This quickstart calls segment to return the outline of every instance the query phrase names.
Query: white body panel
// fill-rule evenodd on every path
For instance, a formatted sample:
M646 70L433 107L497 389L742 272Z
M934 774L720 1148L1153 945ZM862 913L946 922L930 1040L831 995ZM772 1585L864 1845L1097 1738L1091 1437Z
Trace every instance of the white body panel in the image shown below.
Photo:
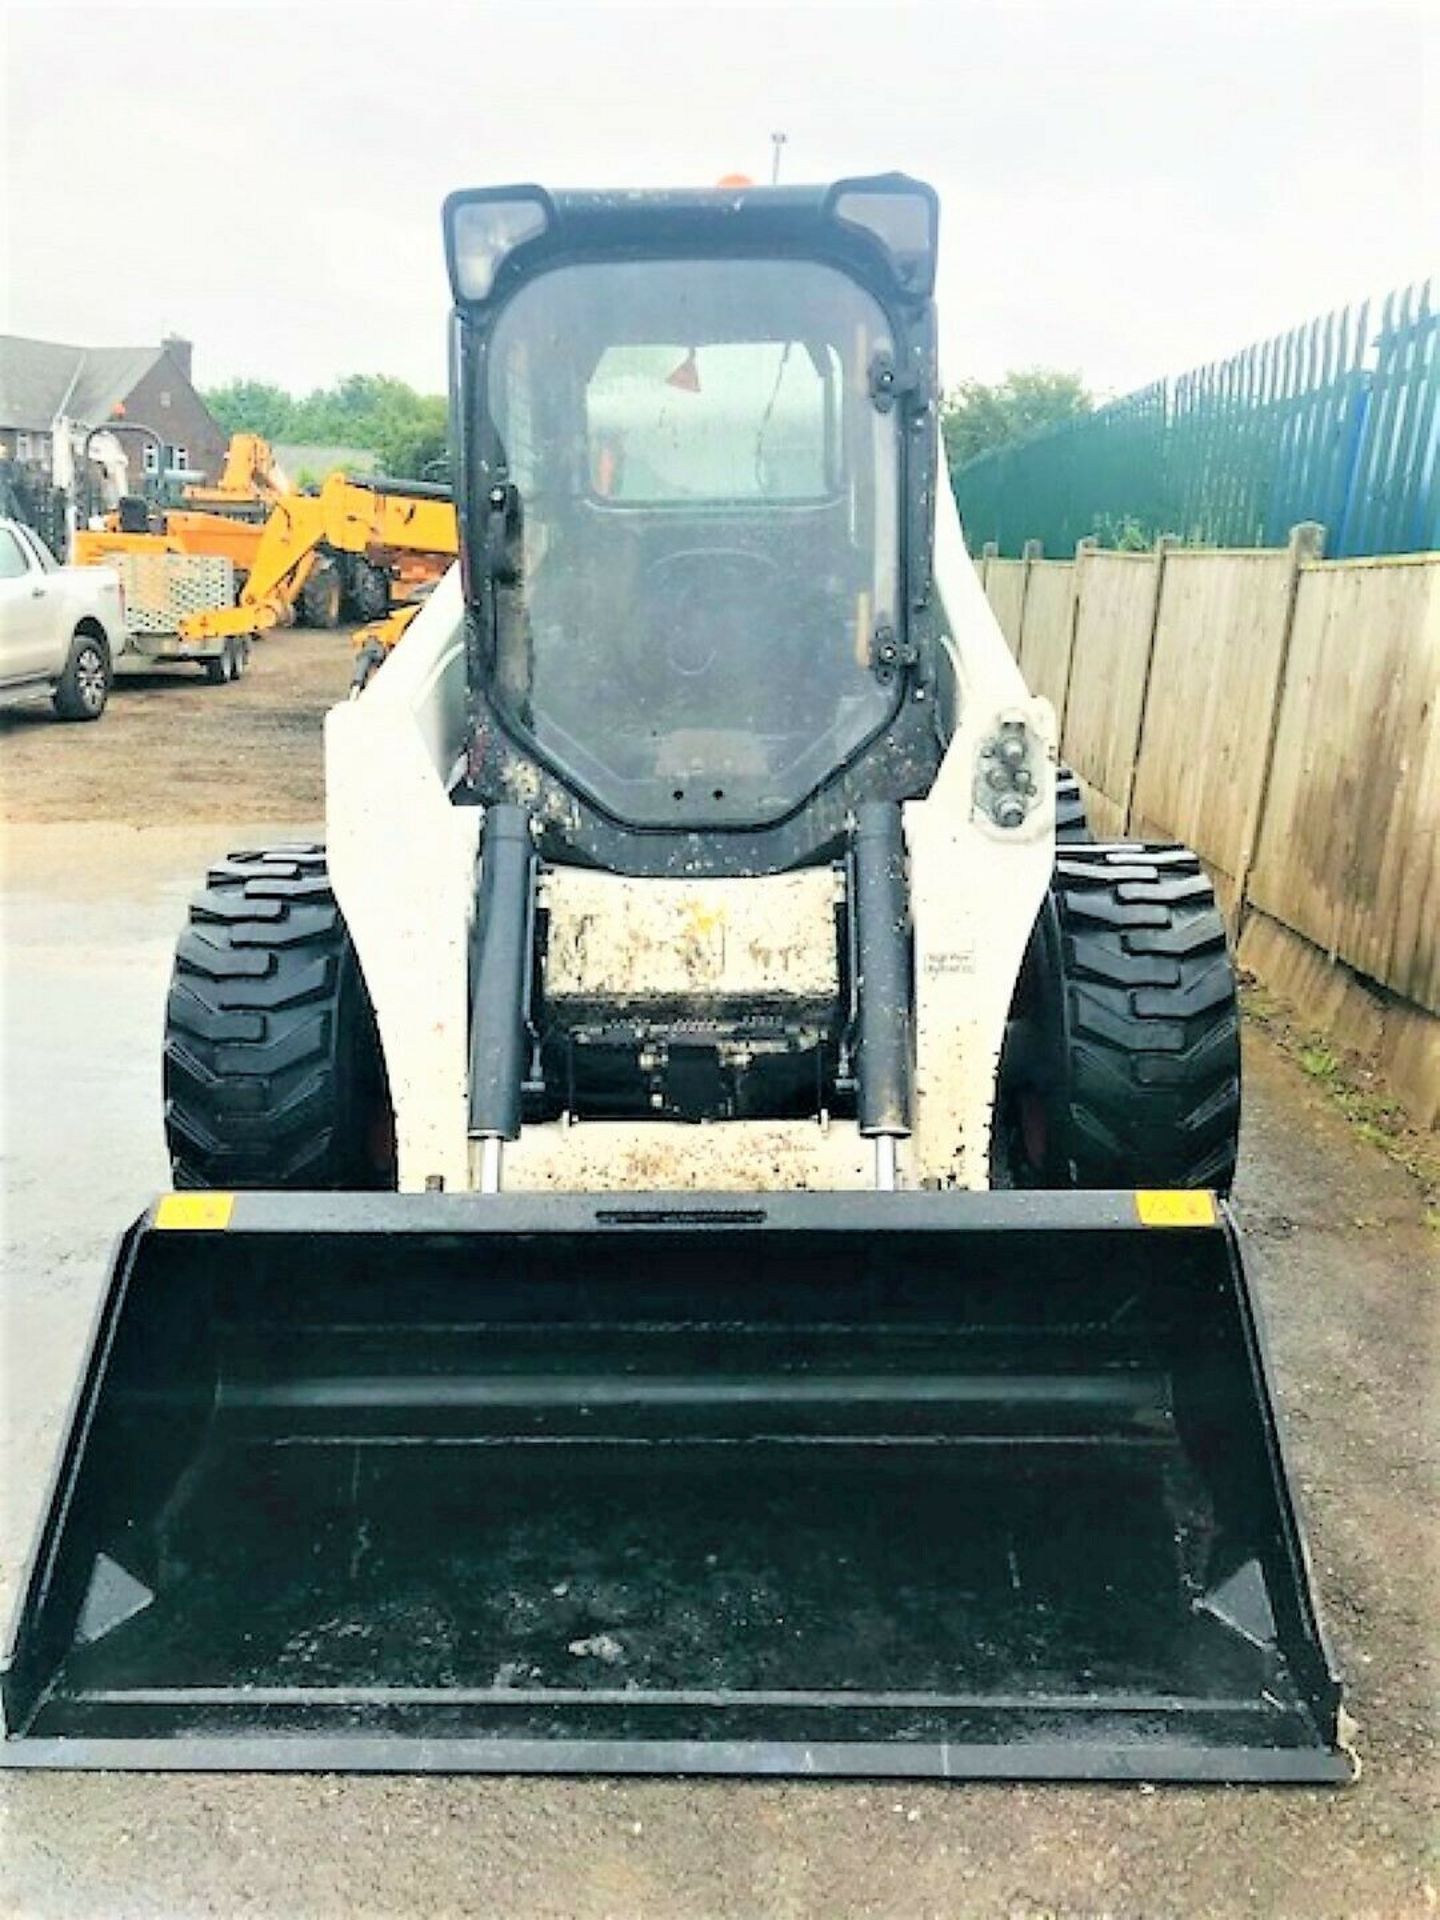
M114 660L120 654L125 640L120 585L115 574L91 568L58 566L31 531L12 521L0 520L0 540L3 544L3 572L0 576L0 703L49 693L64 672L78 628L87 623L102 632Z
M363 695L329 714L326 733L329 869L375 1006L394 1107L401 1188L477 1186L479 1164L467 1138L468 959L481 811L452 805L447 792L464 733L463 607L457 569L452 569ZM954 736L931 794L905 809L915 935L917 1052L915 1133L899 1151L901 1183L982 1187L988 1183L990 1126L999 1051L1024 951L1050 878L1054 849L1053 712L1028 693L968 558L950 490L940 488L934 566L954 678ZM833 947L811 956L797 950L793 931L814 924L816 875L789 882L672 882L563 875L567 956L556 963L573 986L597 971L611 989L619 967L642 993L687 965L699 965L712 986L730 964L737 987L752 975L768 941L756 918L773 898L776 968L806 988L832 965ZM873 1147L851 1125L724 1123L707 1125L592 1123L530 1127L504 1157L506 1185L592 1190L620 1187L857 1187L873 1182ZM1000 829L974 800L979 753L1004 721L1022 721L1043 776L1023 826ZM635 897L588 946L577 930L620 890Z
M457 570L452 567L362 697L331 710L326 722L327 834L330 872L375 1008L394 1108L401 1189L414 1192L438 1182L453 1190L467 1186L468 952L481 812L450 805L447 778L462 736L464 712L463 606Z
M915 1131L900 1164L909 1183L982 1188L989 1184L990 1126L1000 1048L1024 952L1050 880L1054 856L1054 715L1048 701L1030 696L969 558L952 493L946 484L938 488L933 569L950 639L956 686L954 733L928 798L905 808L915 938L917 1067ZM1045 768L1038 803L1020 828L1001 830L973 803L975 770L982 743L1009 717L1022 718L1042 746Z

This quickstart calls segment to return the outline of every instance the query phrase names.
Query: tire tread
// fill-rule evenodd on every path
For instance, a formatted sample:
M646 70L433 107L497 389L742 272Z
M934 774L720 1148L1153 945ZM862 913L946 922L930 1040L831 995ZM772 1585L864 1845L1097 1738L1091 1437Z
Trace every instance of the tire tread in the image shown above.
M1235 1170L1241 1095L1239 1018L1235 982L1223 921L1198 858L1186 849L1096 845L1068 848L1058 861L1052 899L1058 921L1069 1067L1063 1118L1066 1150L1077 1186L1211 1188L1228 1192Z
M347 1112L342 1063L363 991L345 925L327 878L323 847L307 845L233 853L211 868L178 942L167 1009L164 1054L165 1124L174 1180L178 1187L273 1188L374 1186L353 1116Z

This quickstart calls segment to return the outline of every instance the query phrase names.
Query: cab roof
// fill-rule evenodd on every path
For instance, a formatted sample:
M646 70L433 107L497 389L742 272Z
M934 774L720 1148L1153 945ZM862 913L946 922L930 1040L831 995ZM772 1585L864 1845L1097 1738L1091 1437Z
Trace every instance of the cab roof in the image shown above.
M939 200L930 185L900 173L842 179L828 184L658 189L548 189L533 183L462 190L447 197L444 210L446 252L455 304L463 316L496 305L514 280L564 259L672 257L676 255L831 258L905 302L925 302L933 295Z

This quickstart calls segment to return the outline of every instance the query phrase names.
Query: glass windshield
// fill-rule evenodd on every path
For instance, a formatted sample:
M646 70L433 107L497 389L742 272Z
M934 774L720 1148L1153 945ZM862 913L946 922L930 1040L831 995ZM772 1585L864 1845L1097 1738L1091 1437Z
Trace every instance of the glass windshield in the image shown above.
M897 626L899 456L895 412L877 412L869 388L874 356L892 350L882 309L842 272L804 261L670 261L564 266L527 283L506 306L490 341L486 402L518 500L506 553L497 566L498 644L493 695L553 764L618 817L642 825L765 822L791 809L887 721L897 695L892 676L875 672L875 631Z

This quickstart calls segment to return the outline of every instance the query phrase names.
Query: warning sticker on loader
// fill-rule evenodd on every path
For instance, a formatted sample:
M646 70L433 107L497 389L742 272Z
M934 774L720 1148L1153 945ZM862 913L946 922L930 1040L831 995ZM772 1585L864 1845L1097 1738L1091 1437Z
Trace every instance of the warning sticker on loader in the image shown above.
M159 1229L180 1230L223 1230L229 1225L234 1203L234 1194L222 1192L205 1191L168 1194L160 1200L155 1211L154 1226Z
M1159 1227L1210 1227L1217 1225L1218 1215L1214 1194L1206 1190L1143 1190L1135 1193L1136 1212L1142 1224Z

